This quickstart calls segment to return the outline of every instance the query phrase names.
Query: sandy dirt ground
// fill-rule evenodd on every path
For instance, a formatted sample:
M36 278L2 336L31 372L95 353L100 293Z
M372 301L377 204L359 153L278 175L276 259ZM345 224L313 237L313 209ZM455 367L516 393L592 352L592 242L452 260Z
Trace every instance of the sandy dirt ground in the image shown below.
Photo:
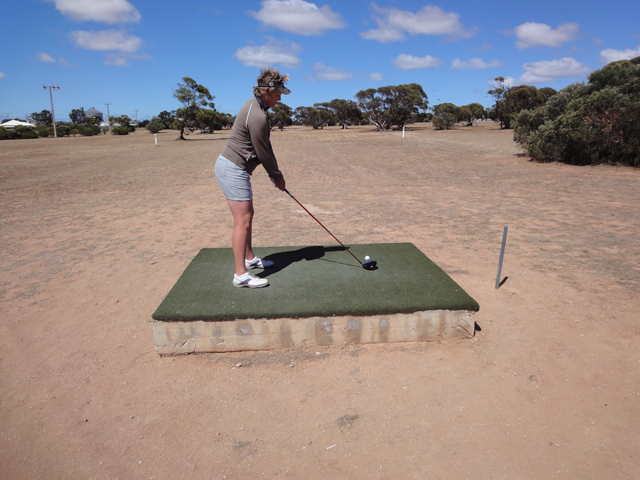
M315 130L292 127L271 137L290 191L345 243L412 242L480 302L476 338L449 342L335 346L309 349L164 357L155 355L149 317L201 247L230 247L231 216L213 176L214 161L229 134L191 135L188 142L174 141L176 132L160 132L156 148L152 134L4 141L0 147L0 479L246 479L263 478L360 479L640 479L640 170L607 166L583 167L528 162L511 139L512 133L488 124L438 133L427 126L408 128L404 141L399 132L378 133L367 127ZM253 176L256 211L254 245L334 245L334 241L259 169ZM494 289L503 226L509 227L501 289Z

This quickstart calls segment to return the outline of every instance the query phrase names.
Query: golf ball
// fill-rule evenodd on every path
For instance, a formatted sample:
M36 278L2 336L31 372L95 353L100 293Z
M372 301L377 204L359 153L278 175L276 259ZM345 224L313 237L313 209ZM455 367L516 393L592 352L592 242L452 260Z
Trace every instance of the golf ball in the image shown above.
M370 257L369 256L365 256L365 261L369 261L370 259Z

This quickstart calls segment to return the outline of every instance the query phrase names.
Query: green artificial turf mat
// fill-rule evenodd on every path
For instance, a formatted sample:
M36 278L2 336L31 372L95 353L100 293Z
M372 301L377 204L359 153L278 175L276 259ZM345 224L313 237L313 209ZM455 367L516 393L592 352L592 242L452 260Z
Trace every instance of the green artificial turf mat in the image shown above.
M392 243L388 244L361 244L349 246L351 252L361 260L367 255L378 262L378 269L371 271L365 270L341 246L275 247L254 248L254 252L261 258L274 261L276 265L270 269L251 271L258 276L268 278L270 285L261 289L238 288L233 286L234 261L232 249L202 249L189 265L153 315L153 319L162 321L229 320L244 318L288 318L339 315L368 315L406 313L428 310L479 310L479 305L441 269L411 243Z

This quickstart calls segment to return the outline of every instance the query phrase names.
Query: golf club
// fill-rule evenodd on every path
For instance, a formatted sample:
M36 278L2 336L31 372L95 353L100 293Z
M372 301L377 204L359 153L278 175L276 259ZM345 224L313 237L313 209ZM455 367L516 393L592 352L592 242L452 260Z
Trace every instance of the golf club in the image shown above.
M284 191L319 224L355 259L362 265L364 269L369 270L373 270L376 268L377 262L373 260L370 260L363 263L336 237L310 212L286 189Z

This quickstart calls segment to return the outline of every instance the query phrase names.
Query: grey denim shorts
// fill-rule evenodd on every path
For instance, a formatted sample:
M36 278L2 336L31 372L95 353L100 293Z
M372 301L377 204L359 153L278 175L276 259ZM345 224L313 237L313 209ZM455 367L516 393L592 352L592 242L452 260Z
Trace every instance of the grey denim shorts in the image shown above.
M239 167L221 155L217 159L215 166L215 173L216 179L223 193L228 200L241 201L245 201L252 200L253 196L250 179L250 175Z

